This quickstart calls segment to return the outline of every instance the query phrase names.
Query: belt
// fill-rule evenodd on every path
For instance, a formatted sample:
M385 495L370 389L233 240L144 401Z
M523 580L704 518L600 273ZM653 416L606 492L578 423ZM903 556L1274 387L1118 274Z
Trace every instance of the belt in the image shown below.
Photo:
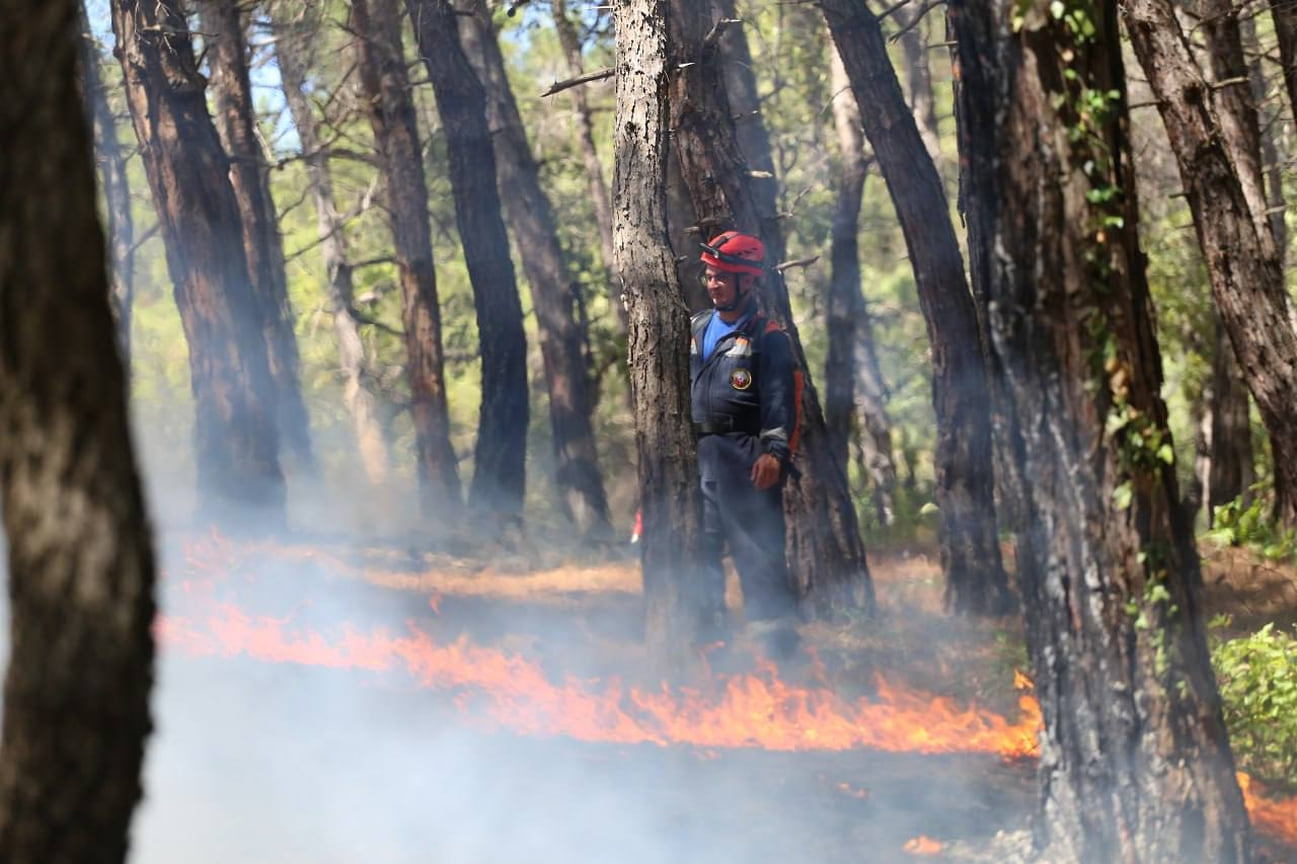
M731 417L721 417L709 421L692 424L695 436L699 438L711 435L725 434L733 432L739 432L754 435L759 434L759 428L750 428L738 423Z

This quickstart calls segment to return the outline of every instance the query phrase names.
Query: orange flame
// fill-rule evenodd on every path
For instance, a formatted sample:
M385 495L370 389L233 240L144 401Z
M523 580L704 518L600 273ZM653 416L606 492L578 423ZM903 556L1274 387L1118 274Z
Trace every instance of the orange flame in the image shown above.
M780 681L772 664L755 674L727 679L715 694L689 689L625 687L617 678L602 683L569 678L561 685L551 684L540 665L525 658L471 645L465 638L444 646L411 626L409 636L347 632L334 643L317 634L292 634L281 619L248 616L233 606L223 605L202 626L187 618L160 618L156 629L161 643L193 655L244 655L264 661L377 671L403 670L427 688L478 691L495 721L523 735L561 735L597 742L673 744L723 748L754 747L780 751L868 749L919 753L986 752L1013 758L1035 755L1040 710L1032 697L1020 696L1021 717L1016 723L974 706L963 709L947 698L902 690L879 678L875 698L849 701L824 688L799 688Z
M916 856L930 856L939 854L943 848L943 844L924 835L921 835L908 841L904 844L903 851Z
M1290 844L1297 845L1297 798L1280 801L1261 797L1264 789L1246 773L1238 772L1236 776L1251 820L1255 827L1272 836L1281 839Z

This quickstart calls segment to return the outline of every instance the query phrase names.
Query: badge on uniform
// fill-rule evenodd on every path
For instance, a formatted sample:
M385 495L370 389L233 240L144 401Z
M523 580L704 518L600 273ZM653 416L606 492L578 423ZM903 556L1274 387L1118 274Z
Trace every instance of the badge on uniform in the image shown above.
M748 389L752 383L752 376L749 370L741 368L733 370L730 376L730 382L733 388L740 391Z

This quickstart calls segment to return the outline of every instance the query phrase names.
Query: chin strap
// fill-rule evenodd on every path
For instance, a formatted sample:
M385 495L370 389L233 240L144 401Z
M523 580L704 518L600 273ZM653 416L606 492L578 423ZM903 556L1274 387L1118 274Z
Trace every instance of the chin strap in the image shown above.
M751 291L746 291L742 289L740 281L736 280L736 287L735 298L731 303L724 305L715 305L714 308L718 311L727 312L731 312L742 307L747 302L751 295ZM740 280L743 278L740 274Z

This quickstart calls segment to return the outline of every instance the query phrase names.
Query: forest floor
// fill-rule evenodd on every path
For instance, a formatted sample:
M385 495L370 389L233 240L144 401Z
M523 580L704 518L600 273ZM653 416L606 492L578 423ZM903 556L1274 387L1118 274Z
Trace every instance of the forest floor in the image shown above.
M260 855L258 860L413 862L709 862L1033 862L1028 831L1035 795L1034 760L979 752L924 753L857 748L791 751L782 745L707 746L685 736L682 743L583 733L582 718L552 716L590 712L590 729L610 723L586 696L614 688L619 704L636 703L628 688L662 689L643 650L638 569L634 560L572 562L554 554L457 555L331 543L243 544L212 536L173 551L163 588L166 615L193 622L200 606L237 604L241 633L231 635L231 613L211 629L224 647L199 649L199 636L164 635L161 755L154 755L154 786L194 779L182 741L201 738L196 715L234 702L249 674L281 683L257 693L294 692L293 700L257 695L257 711L311 718L291 725L294 742L247 766L249 788L206 790L204 801L238 798L229 817L242 833L265 816L267 782L250 779L297 748L329 751L331 785L400 789L417 764L452 782L453 794L419 786L419 816L403 817L409 795L354 824L354 832L416 838L413 850L393 840L351 858L337 851L353 840L329 842L329 855L311 847L338 828L298 813L290 854ZM1028 667L1018 621L972 620L944 614L939 566L934 555L894 550L870 556L881 614L873 618L801 627L812 661L778 673L790 686L831 692L846 705L875 698L880 682L1019 721L1020 672ZM1242 550L1203 548L1207 616L1230 615L1229 632L1247 633L1270 621L1287 627L1297 621L1297 571L1258 560ZM390 659L373 659L381 644L356 637L396 625L425 634L433 645L461 648L449 662L476 665L472 672L417 667L408 643L381 648L402 656L418 686L393 681ZM740 675L774 675L757 655L739 650L708 655L678 689L704 702ZM143 821L140 861L206 860L184 845L196 836L162 827L190 817L172 804L155 804ZM1297 850L1262 835L1259 862L1297 864ZM366 740L384 734L400 755L353 754L357 722ZM221 724L250 739L278 739L243 711ZM452 730L432 739L389 726L396 714ZM476 648L510 659L500 680L485 680ZM251 671L267 659L307 669L281 681L282 671ZM362 703L387 717L376 727L351 715ZM697 705L680 701L681 723L699 722ZM741 600L732 577L727 594L737 625ZM284 828L265 826L253 834L283 842ZM556 689L535 692L534 670ZM331 808L368 810L349 798ZM339 700L348 703L346 725L337 720ZM314 703L326 691L332 714ZM212 841L223 855L246 853Z

